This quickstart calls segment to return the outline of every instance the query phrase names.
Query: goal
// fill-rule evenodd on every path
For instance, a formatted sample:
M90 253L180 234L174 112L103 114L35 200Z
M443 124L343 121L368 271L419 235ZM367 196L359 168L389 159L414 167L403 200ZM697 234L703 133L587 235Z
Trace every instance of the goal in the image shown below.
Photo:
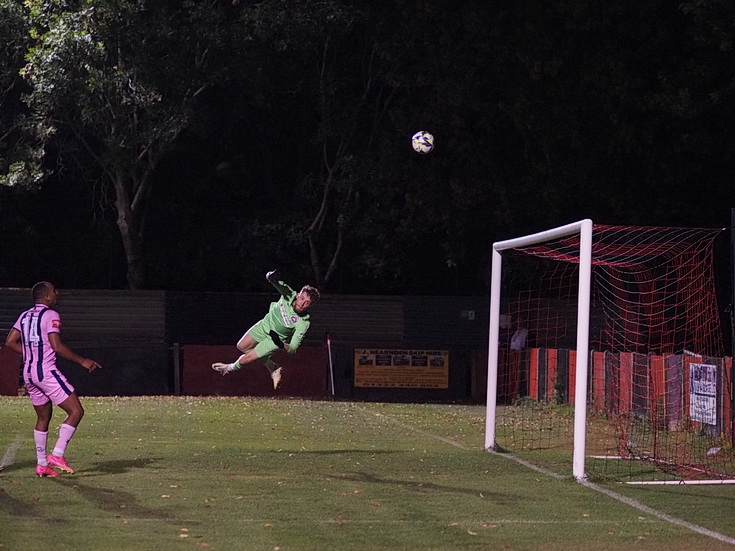
M636 462L638 473L654 471L676 477L725 479L735 477L733 456L732 359L724 357L712 264L713 243L722 230L593 225L591 219L493 244L488 363L486 450L561 449L566 441L571 448L573 477L586 479L590 466L608 471L611 460Z

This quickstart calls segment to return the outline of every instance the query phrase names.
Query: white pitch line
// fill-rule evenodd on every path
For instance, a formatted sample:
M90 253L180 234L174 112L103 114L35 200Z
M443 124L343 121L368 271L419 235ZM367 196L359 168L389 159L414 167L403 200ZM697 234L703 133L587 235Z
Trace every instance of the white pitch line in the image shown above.
M471 448L468 447L454 440L430 433L403 423L377 412L371 412L368 410L361 408L363 411L367 411L377 417L382 418L392 423L401 427L434 439L444 442L461 449L469 451Z
M605 495L648 514L650 514L660 519L675 525L687 528L693 531L725 543L735 545L735 539L725 535L677 518L649 507L637 501L597 485L588 481L580 481L583 485Z
M735 545L735 539L723 534L677 518L652 508L641 503L636 500L627 497L588 481L583 480L579 482L588 488L603 494L628 506L646 513L666 522L689 529L695 532L712 538L725 543ZM559 475L532 465L525 461L510 454L503 453L499 453L489 450L493 454L513 460L538 472L544 473L555 478L565 478Z
M585 480L579 482L586 487L603 494L628 506L646 513L666 522L682 527L725 543L735 545L735 539L723 534L677 518L647 506L637 501ZM400 426L414 431L418 433L444 442L465 450L472 449L455 441L409 426L378 413L373 412L376 416L384 418ZM562 479L566 477L536 466L526 461L507 453L499 453L492 450L487 450L492 454L512 460L528 468L556 479Z
M625 484L632 485L681 485L679 486L688 485L718 485L735 484L735 479L723 479L701 480L686 480L682 479L680 480L661 480L639 481L629 481Z
M493 450L487 450L492 454L501 457L514 461L528 468L545 475L556 479L561 480L566 478L565 476L542 468L520 458L516 457L511 454L507 453L500 453Z
M15 456L21 444L22 440L22 437L19 433L16 437L14 442L12 442L6 450L0 463L0 473L5 469L5 467L10 466L14 462Z

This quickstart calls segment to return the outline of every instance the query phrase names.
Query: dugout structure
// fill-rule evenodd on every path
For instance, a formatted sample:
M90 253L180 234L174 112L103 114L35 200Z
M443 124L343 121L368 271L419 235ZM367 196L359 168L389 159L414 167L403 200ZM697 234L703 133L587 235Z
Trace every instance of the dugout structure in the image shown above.
M489 333L486 450L498 448L498 432L504 438L503 449L559 446L548 441L555 436L573 442L573 475L584 480L590 442L594 458L641 461L675 477L724 480L735 477L733 456L732 359L723 357L723 343L713 275L713 244L722 229L642 227L595 225L589 219L546 231L494 244ZM522 325L526 334L524 350L508 350L509 334ZM558 413L573 403L573 420ZM545 437L544 445L532 442Z

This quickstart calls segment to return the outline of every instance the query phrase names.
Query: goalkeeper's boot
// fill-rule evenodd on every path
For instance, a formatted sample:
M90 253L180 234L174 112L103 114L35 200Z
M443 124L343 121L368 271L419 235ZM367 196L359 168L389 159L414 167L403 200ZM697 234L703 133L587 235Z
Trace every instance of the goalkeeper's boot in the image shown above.
M234 370L233 369L232 364L217 362L212 364L212 369L218 372L223 376Z
M39 477L53 477L60 476L60 474L48 465L36 465L36 475Z
M70 474L75 474L76 471L68 464L64 457L49 454L47 457L47 461L50 466L55 467L60 470L66 472Z
M271 377L273 382L274 390L277 389L278 386L280 382L282 375L282 368L279 366L278 368L271 372Z

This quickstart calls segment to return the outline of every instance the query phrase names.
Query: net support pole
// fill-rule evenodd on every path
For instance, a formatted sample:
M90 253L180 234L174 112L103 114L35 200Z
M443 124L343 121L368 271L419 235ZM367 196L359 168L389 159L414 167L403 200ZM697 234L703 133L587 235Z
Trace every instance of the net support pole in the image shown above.
M580 481L585 479L586 427L586 416L589 346L590 292L591 291L592 221L588 219L581 222L580 233L579 286L576 347L577 345L574 417L574 439L573 472L574 477Z
M331 334L327 332L326 337L326 342L328 350L329 373L330 379L330 390L333 397L335 396L335 390L334 373L332 355L332 346L331 348L332 341Z

